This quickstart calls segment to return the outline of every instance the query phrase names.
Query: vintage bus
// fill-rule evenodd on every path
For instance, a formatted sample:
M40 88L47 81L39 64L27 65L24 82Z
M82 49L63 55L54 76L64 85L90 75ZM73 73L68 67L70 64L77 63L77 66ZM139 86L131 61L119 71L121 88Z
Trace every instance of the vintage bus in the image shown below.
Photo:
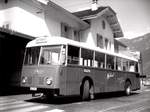
M139 69L139 65L138 60L132 57L129 57L102 49L88 45L85 43L75 41L60 37L40 37L28 43L26 47L24 62L22 70L21 79L21 86L29 88L31 91L40 92L48 96L55 95L81 95L82 99L85 100L93 99L95 94L105 92L124 91L129 96L132 91L140 89Z

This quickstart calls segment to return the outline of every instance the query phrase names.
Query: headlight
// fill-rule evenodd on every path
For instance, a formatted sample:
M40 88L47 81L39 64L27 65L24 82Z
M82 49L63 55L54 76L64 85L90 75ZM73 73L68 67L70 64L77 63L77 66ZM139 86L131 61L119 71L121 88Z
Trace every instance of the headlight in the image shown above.
M27 77L25 76L23 77L22 78L22 83L24 83L24 85L27 81Z
M50 78L46 78L46 83L47 85L51 85L52 83L52 79Z

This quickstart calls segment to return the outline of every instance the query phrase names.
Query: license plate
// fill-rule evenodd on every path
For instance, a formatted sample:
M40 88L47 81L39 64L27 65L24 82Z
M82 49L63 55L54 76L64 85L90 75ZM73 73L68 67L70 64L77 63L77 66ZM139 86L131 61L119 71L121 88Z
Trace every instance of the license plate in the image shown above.
M35 87L30 87L30 90L35 91L37 91L37 88Z

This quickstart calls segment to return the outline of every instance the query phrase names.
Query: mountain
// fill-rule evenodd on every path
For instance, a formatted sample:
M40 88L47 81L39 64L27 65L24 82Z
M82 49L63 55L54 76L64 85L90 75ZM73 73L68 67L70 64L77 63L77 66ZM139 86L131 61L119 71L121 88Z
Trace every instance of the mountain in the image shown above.
M140 51L142 56L143 68L143 70L144 74L150 77L150 33L146 34L142 36L140 36L136 38L132 39L128 39L124 38L118 40L120 41L126 45L131 49L133 50Z

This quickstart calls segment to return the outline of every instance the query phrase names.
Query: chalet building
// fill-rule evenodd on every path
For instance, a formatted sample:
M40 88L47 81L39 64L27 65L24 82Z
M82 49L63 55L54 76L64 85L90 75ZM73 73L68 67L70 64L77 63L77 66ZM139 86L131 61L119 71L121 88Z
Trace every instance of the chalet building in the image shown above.
M115 48L114 45L115 38L120 37L124 36L123 35L121 28L117 19L116 14L110 7L99 7L96 11L92 11L91 9L78 12L74 13L74 14L82 20L87 22L90 26L90 27L84 30L81 35L82 35L81 40L82 41L90 44L112 52L116 51L113 49Z
M87 43L92 46L96 46L102 49L108 50L112 52L118 52L120 44L116 44L115 39L119 37L123 37L123 33L117 18L116 14L111 7L100 7L95 11L91 11L91 9L73 13L71 13L59 6L49 1L47 4L42 3L37 0L0 0L0 50L1 64L4 68L4 76L5 81L9 79L8 77L13 74L18 75L23 61L23 57L25 46L29 41L35 38L40 37L47 37L52 38L52 36L60 36L63 38L68 38L76 41L83 42ZM6 62L2 61L3 60L7 60ZM5 71L7 67L7 71ZM12 71L8 70L12 69Z

